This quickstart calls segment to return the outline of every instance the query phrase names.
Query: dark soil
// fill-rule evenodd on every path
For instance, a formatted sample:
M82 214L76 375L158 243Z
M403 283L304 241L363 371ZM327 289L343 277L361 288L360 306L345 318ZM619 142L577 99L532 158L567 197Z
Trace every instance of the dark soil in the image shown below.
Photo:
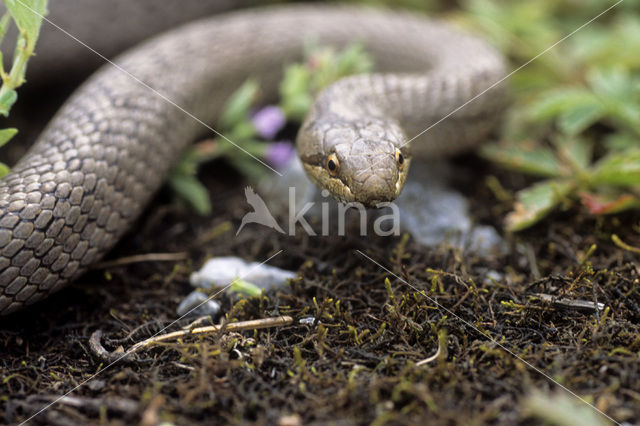
M235 237L241 217L247 212L240 178L222 163L213 163L203 175L215 201L214 214L204 219L174 205L167 193L161 193L136 227L109 256L113 261L133 254L187 252L189 261L144 262L93 270L70 287L26 311L0 320L0 405L6 423L22 422L68 391L72 393L31 420L40 424L155 424L159 419L179 424L218 423L420 423L427 419L439 424L536 424L523 407L533 389L555 397L570 395L534 368L562 384L620 422L634 420L640 411L640 351L638 256L613 245L610 235L617 234L629 244L639 246L638 214L595 219L576 209L558 214L531 230L508 238L513 248L523 245L526 253L485 259L443 247L435 249L422 248L407 237L372 237L286 237L254 224ZM298 271L300 277L289 289L246 299L224 293L219 297L231 321L290 315L295 319L314 317L315 323L185 339L141 352L137 358L120 361L108 367L89 347L90 335L102 329L105 349L114 350L147 338L176 319L175 307L190 290L188 273L212 255L234 255L257 262L283 249L269 264ZM457 161L470 172L466 188L479 222L497 224L509 203L496 200L481 177L485 174L499 174L502 182L517 178L494 169L470 156ZM566 299L604 303L605 311L575 309L533 297L541 293ZM505 276L495 281L485 279L488 270L500 271ZM442 341L441 356L420 366L416 363L435 354ZM358 249L393 272L388 273L358 253Z
M156 424L161 421L177 424L241 423L290 425L319 423L356 424L541 424L538 411L527 410L530 395L537 390L550 397L547 411L592 414L592 409L569 393L568 389L618 421L640 421L640 285L637 255L612 243L614 233L631 246L640 247L640 214L594 218L578 207L554 215L531 230L506 237L513 254L487 259L446 247L424 248L407 237L360 237L355 227L348 237L308 237L301 230L292 238L251 224L236 237L235 232L249 206L245 204L242 178L219 161L202 172L214 202L214 213L202 218L175 204L168 192L161 192L138 223L107 259L116 262L133 254L186 253L186 261L142 262L95 268L65 290L23 312L0 319L0 422L15 424L29 419L34 424ZM228 322L291 315L295 324L268 329L187 338L151 348L111 365L90 348L91 333L102 330L102 343L109 352L128 347L160 331L176 319L175 308L190 291L189 274L211 256L232 255L260 262L283 250L268 263L298 272L300 278L287 289L245 299L225 293L219 296ZM520 175L503 172L469 155L455 160L465 171L457 184L469 196L476 221L499 227L512 202L495 197L484 177L497 176L509 192L526 184ZM58 105L54 102L27 111L25 124L42 123ZM603 303L604 310L586 309L541 299L541 294L571 302ZM568 410L558 405L565 397L573 404ZM490 270L502 274L497 280L486 279ZM313 323L299 324L298 319L312 317ZM190 323L182 320L168 332ZM357 251L382 264L387 272ZM416 365L439 351L439 356Z

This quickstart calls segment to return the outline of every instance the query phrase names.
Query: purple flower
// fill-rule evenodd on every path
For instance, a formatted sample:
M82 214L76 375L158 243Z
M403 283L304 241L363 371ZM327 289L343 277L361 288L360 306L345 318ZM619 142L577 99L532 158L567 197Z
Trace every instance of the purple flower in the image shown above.
M290 142L284 141L270 143L267 149L265 155L266 160L271 164L277 169L282 170L286 168L294 156L296 152L294 146Z
M260 136L266 139L271 139L282 129L286 122L286 119L284 114L280 108L276 106L271 105L263 108L253 115L251 121Z

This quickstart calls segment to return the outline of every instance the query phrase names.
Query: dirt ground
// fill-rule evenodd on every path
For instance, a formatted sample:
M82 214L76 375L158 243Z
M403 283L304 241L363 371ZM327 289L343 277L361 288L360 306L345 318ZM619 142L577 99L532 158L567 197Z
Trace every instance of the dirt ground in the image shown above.
M469 425L478 424L542 424L542 413L563 412L578 422L579 416L607 421L570 392L621 422L640 422L640 290L639 271L640 223L640 213L595 218L577 207L555 214L527 232L505 236L512 253L487 259L446 247L424 248L405 235L397 237L359 237L355 227L348 237L285 236L258 226L247 226L238 237L234 234L248 208L243 197L243 179L222 162L211 163L201 173L214 201L214 213L203 218L174 203L167 189L160 193L134 228L102 263L65 290L23 312L0 318L0 422L15 424L31 418L32 424L157 424L163 421L175 424L423 424ZM281 250L268 264L298 272L290 288L245 299L225 292L219 296L228 322L291 315L293 324L265 329L192 336L149 348L116 363L90 346L91 334L101 329L104 350L117 352L158 332L178 318L174 309L191 290L188 275L211 256L232 255L260 263ZM496 175L508 193L526 183L520 175L504 172L471 155L454 159L464 171L455 184L469 197L476 222L501 228L501 219L513 205L490 190L485 178ZM43 122L57 105L53 102L30 111L23 123ZM175 260L126 262L130 256L175 253ZM536 408L531 395L545 396L543 409ZM623 248L612 241L615 234L631 247ZM184 319L166 331L177 330L191 321ZM358 250L389 270L380 268ZM51 98L64 99L64 92Z
M214 200L214 214L203 219L172 203L167 193L161 193L134 229L108 257L117 264L93 270L64 291L26 311L0 320L0 405L6 424L23 421L69 390L80 387L32 420L35 424L155 424L159 419L177 424L225 423L274 424L303 424L418 423L428 419L438 424L538 424L526 409L529 396L535 389L555 399L569 394L548 378L552 378L619 421L635 421L640 410L640 326L637 255L616 246L610 239L615 233L631 245L640 246L638 214L595 219L576 209L556 214L532 230L507 237L512 247L525 247L524 252L485 260L444 247L433 249L422 248L406 236L384 237L285 237L259 226L249 226L236 238L235 231L246 211L241 177L221 163L213 163L202 173ZM290 289L245 299L225 293L219 296L230 322L290 315L295 323L270 329L189 337L139 352L139 356L110 365L90 347L89 338L97 329L103 332L102 343L108 352L144 340L176 319L175 307L190 290L188 273L212 255L235 255L255 262L264 260L283 249L269 264L299 272ZM477 222L497 225L509 203L497 201L482 177L497 174L503 182L522 185L517 175L508 175L470 156L457 159L457 163L468 171L458 184L470 196ZM186 260L120 264L127 256L153 253L186 253ZM586 309L545 299L541 296L588 303ZM390 274L356 252L360 250L394 273ZM504 274L497 280L486 279L488 270ZM313 323L299 324L297 319L312 317ZM595 310L593 303L604 303L604 310Z

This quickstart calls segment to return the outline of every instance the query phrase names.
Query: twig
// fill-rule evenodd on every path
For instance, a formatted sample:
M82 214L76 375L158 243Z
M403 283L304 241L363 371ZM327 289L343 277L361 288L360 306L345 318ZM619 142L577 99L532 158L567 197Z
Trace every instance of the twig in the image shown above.
M537 280L541 278L541 275L539 270L537 264L535 253L533 248L531 244L527 242L526 247L526 254L533 278Z
M102 330L95 330L92 334L89 340L89 347L95 356L105 364L109 364L116 361L121 357L123 352L121 346L114 352L110 352L105 349L101 344Z
M416 363L415 366L420 366L425 365L434 361L440 356L441 349L440 344L435 354Z
M181 330L153 337L140 342L133 345L130 349L126 351L126 355L132 354L146 347L157 343L190 335L216 333L221 331L232 332L253 329L259 329L289 325L293 323L293 318L289 316L281 316L277 317L267 318L262 319L238 322L196 328L185 330Z
M605 309L605 305L602 303L597 303L587 300L559 298L548 294L537 293L531 296L539 299L543 301L549 302L558 307L580 310L595 311L593 310L601 311Z
M443 361L447 358L448 354L447 345L448 341L446 329L441 329L438 333L438 348L435 354L431 356L416 363L415 366L422 366L432 362L438 359Z
M103 269L130 264L143 262L172 261L186 260L188 257L188 252L179 252L175 253L152 253L130 256L108 261L100 262L91 267L94 269Z

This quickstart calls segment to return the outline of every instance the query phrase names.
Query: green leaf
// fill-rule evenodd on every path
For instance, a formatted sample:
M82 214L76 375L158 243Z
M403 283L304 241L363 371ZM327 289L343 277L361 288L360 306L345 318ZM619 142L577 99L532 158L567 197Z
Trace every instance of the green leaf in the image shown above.
M593 154L593 142L584 138L572 137L566 137L562 138L558 137L553 140L560 157L564 160L569 163L569 168L576 172L583 172L587 170L591 163Z
M617 132L619 133L614 133L605 137L605 144L608 151L623 151L628 149L640 147L640 138L629 133L623 132Z
M286 117L291 120L297 122L302 122L310 108L313 102L312 96L305 94L298 94L300 95L290 96L286 101L282 101L280 105Z
M208 191L196 177L188 175L182 175L177 174L170 176L169 186L174 190L177 195L184 200L200 215L207 215L211 213L212 207Z
M243 118L236 123L227 133L229 138L240 145L244 145L244 141L253 138L256 134L256 130L254 125L247 119Z
M239 156L229 156L225 159L231 163L231 165L239 171L251 181L258 181L263 178L268 169L261 164L256 161L252 158L246 155ZM266 143L261 145L266 146Z
M627 72L619 68L612 67L607 69L598 68L589 72L587 78L590 86L597 95L607 98L616 98L622 100L629 99L633 92L633 81Z
M249 79L232 94L225 106L219 120L219 127L224 130L229 130L242 121L246 121L251 107L256 98L259 89L259 85L257 81Z
M524 398L521 406L527 418L531 418L531 422L549 425L563 426L576 425L606 426L610 424L585 404L579 404L570 396L563 394L543 393L543 391L533 390L529 395Z
M610 154L601 159L595 166L592 176L592 181L596 184L628 186L631 187L640 187L640 149L630 149L625 151Z
M505 220L506 226L509 231L518 231L531 226L539 221L543 218L553 209L566 199L573 188L572 183L566 181L551 180L538 183L517 193L517 200L514 206L514 211L508 214Z
M563 133L570 135L577 135L604 117L606 110L604 104L595 100L592 102L581 105L577 105L572 108L565 111L560 115L558 122L558 126Z
M338 56L335 62L336 73L338 77L355 74L369 72L373 69L374 65L372 60L366 52L363 45L358 43L356 43L349 46L342 52Z
M254 284L240 279L236 279L232 282L229 290L232 292L243 294L247 296L258 296L262 294L262 289Z
M43 18L47 12L46 10L47 0L5 0L6 6L20 31L25 38L27 43L26 48L32 51L39 34Z
M629 14L621 13L607 24L603 25L597 22L574 35L569 40L578 63L585 63L591 66L609 65L614 64L629 69L637 68L640 64L640 57L636 55L628 55L629 51L640 51L640 24L637 14ZM621 41L624 41L624 48L621 48ZM631 7L637 7L637 0L635 5Z
M281 99L280 106L287 118L296 121L302 121L311 105L313 100L311 93L311 72L301 64L295 64L286 68L283 79L280 85L279 90Z
M16 91L11 89L5 89L3 85L3 89L0 89L0 115L7 117L11 108L17 100L18 96Z
M4 177L5 176L9 173L10 169L6 164L2 163L0 163L0 178Z
M640 135L640 106L636 104L637 100L622 101L624 102L611 103L609 107L611 118L618 123L623 125L627 125L630 129L634 130L637 135Z
M528 111L531 119L538 121L546 121L557 117L563 113L571 110L589 105L595 106L601 103L591 92L583 88L562 88L549 91L539 96L539 98L529 106Z
M623 194L612 192L603 192L595 193L581 192L580 197L583 205L593 214L609 214L618 213L629 209L640 208L640 200L636 195L624 193Z
M0 147L6 144L14 135L18 133L18 130L15 128L6 128L8 129L4 129L0 130Z
M521 143L507 146L494 144L486 145L480 151L481 155L507 168L525 173L547 177L559 176L561 173L561 168L555 155L550 149L539 147L524 148Z
M224 155L226 150L225 147L231 144L219 138L214 139L208 139L195 144L184 152L181 158L174 167L174 170L183 170L185 174L195 175L200 164L216 159Z
M602 101L606 107L607 117L616 123L626 126L632 129L640 135L640 108L638 105L638 99L640 96L640 79L635 75L630 74L628 71L612 65L611 68L603 69L595 69L588 74L588 80L593 90Z
M11 16L9 12L7 10L0 20L0 43L1 43L5 36L9 27Z

